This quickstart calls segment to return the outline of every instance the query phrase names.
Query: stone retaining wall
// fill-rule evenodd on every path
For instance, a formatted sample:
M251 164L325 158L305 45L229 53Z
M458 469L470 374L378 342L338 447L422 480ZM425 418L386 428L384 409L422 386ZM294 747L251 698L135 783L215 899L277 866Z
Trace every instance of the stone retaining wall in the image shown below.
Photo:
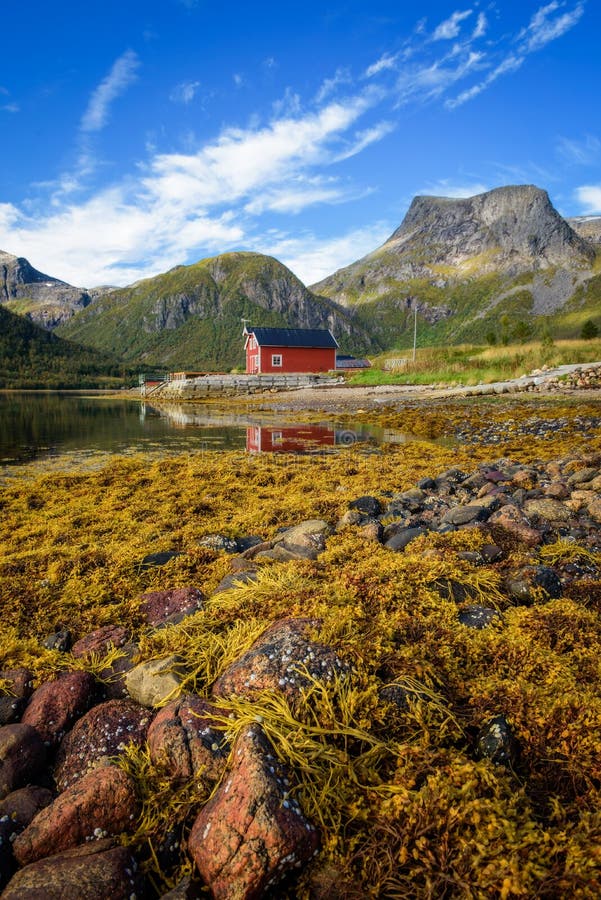
M252 375L240 374L238 375L208 375L196 378L172 380L144 392L142 386L142 394L153 398L178 399L198 399L205 398L209 395L222 394L257 393L255 392L289 390L296 388L343 384L344 378L324 374Z

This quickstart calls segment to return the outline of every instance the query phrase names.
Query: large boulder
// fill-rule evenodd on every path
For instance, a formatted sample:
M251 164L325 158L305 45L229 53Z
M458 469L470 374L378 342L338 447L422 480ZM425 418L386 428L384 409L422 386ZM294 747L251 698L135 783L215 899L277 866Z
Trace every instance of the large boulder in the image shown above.
M170 624L177 622L201 609L204 598L203 592L196 587L188 586L168 590L148 592L140 597L140 613L147 624L155 627L159 625Z
M125 627L118 625L106 625L80 638L73 646L71 651L73 656L77 658L85 658L94 654L101 657L105 655L113 648L121 648L128 642L129 638L128 632Z
M188 846L202 876L216 900L248 900L261 897L290 871L301 866L315 854L318 844L317 831L303 814L297 803L289 794L289 781L286 771L276 757L260 726L251 726L242 731L235 744L232 755L232 768L213 797L205 806L196 820L191 831Z
M39 733L36 729L29 725L21 723L17 723L0 727L0 798L4 797L27 782L36 779L45 765L46 755L46 749Z
M2 895L2 900L108 900L131 900L139 895L139 879L136 874L137 864L130 851L123 847L114 846L110 839L91 842L35 862L17 872Z
M215 709L211 704L194 695L186 695L171 702L158 712L148 731L148 746L153 763L165 769L174 780L187 780L194 777L205 777L210 780L217 780L223 770L229 749L222 732L216 729L213 717Z
M21 865L27 865L39 859L62 852L90 840L116 835L133 829L138 804L133 781L122 769L112 765L93 770L61 794L54 802L38 813L28 827L15 840L13 846L15 857Z
M34 692L22 718L22 722L35 727L45 744L52 747L56 746L78 718L82 716L93 704L96 698L97 688L95 680L91 674L81 671L71 671L63 674L56 679L45 683Z
M64 791L92 769L104 765L108 765L110 760L122 754L129 744L141 746L145 741L152 715L146 708L127 700L111 700L95 706L78 721L70 732L63 738L57 754L54 776L58 789Z
M287 618L278 621L268 628L244 655L227 669L213 685L213 694L217 697L226 697L232 695L251 695L259 691L269 690L284 693L292 702L298 697L302 689L309 684L311 678L320 680L331 681L345 672L346 668L333 649L317 642L310 635L310 630L319 624L317 620L298 618Z
M143 706L150 707L160 706L169 699L175 698L179 693L184 674L181 660L175 654L159 659L141 663L129 671L125 676L125 682L128 694L135 701Z

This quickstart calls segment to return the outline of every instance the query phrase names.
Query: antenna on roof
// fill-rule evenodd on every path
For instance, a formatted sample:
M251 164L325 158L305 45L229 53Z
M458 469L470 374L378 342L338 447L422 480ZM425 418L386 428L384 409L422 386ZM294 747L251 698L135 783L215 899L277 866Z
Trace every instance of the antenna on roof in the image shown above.
M248 322L252 321L251 320L247 318L241 317L241 320L243 324L243 334L246 333L247 329L246 327Z

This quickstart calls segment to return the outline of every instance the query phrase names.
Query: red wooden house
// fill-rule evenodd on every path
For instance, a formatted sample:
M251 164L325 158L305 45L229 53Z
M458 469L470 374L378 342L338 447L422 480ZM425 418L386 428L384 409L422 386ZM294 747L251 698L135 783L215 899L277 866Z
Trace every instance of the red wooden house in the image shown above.
M327 372L336 368L336 354L337 342L329 330L276 328L244 328L247 374L300 373L312 373Z

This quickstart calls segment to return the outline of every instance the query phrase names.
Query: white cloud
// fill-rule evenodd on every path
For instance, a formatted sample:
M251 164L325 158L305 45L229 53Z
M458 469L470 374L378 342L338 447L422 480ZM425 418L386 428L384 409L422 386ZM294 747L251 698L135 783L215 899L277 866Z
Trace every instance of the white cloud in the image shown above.
M389 54L383 54L378 60L367 68L364 74L368 79L379 74L383 71L395 69L397 64L398 54L391 55Z
M255 226L252 216L267 208L289 213L315 202L340 202L348 192L334 181L309 180L315 168L334 164L348 132L375 101L370 91L341 102L334 102L303 116L280 118L258 128L228 129L193 153L153 154L143 169L141 179L126 179L79 203L61 197L45 214L28 215L9 203L0 207L0 246L16 249L36 266L76 285L125 284L170 268L196 252L200 255L247 245Z
M581 205L581 214L586 215L601 215L601 184L596 185L583 185L576 189L576 196L578 201Z
M438 25L433 34L433 40L450 40L456 38L460 32L460 25L462 21L471 16L473 11L471 9L467 10L454 12L449 18Z
M408 67L401 73L397 83L397 88L399 95L399 104L403 104L413 100L418 100L424 102L441 96L453 85L464 78L471 72L481 67L485 59L484 54L470 50L455 62L456 57L455 53L427 65Z
M586 135L583 139L579 140L571 139L560 137L557 143L557 150L561 157L568 163L580 165L592 165L597 163L601 157L601 142L597 137L590 135Z
M390 235L398 223L378 222L364 228L353 230L339 237L324 240L312 233L306 233L293 237L283 234L267 235L259 241L254 242L252 249L274 256L286 265L306 284L314 284L341 268L371 252L382 244Z
M505 74L518 70L523 64L525 60L525 56L517 56L511 53L498 65L480 82L460 93L457 97L447 100L445 104L448 109L454 109L477 96L485 90L500 77Z
M561 36L577 24L584 12L584 2L579 2L571 9L566 12L556 16L553 15L566 7L566 3L553 0L553 2L539 8L532 18L528 26L521 31L518 37L522 43L521 48L524 53L530 53L540 49L550 42Z
M336 156L336 161L339 162L356 155L372 144L382 139L396 129L396 124L389 121L384 121L372 127L359 132L355 135L354 139L347 148Z
M447 100L445 105L449 109L454 109L473 99L484 91L503 75L517 71L524 63L527 57L560 37L577 24L584 12L584 2L580 2L565 13L554 15L566 7L566 2L554 1L539 8L532 17L528 25L519 32L513 42L514 49L509 50L501 61L495 65L485 78L463 91L457 96ZM480 18L476 31L480 30Z
M477 39L481 37L486 33L488 26L488 21L484 12L479 13L476 26L472 35L472 40Z
M316 97L316 102L321 103L326 99L334 94L339 87L343 85L349 85L352 81L349 70L345 68L338 68L332 78L325 79L318 91Z
M480 182L457 183L447 179L442 179L437 182L428 184L425 188L417 192L420 194L457 199L464 199L484 193L490 190L490 186Z
M89 100L88 105L80 124L81 132L93 132L101 130L105 125L107 121L111 105L126 89L135 80L139 62L137 55L133 51L129 50L116 60L108 74L93 92Z
M20 106L16 103L13 102L0 106L0 110L10 113L16 113L20 111Z
M191 82L183 82L177 85L172 91L170 95L170 100L177 103L181 103L185 105L189 104L194 98L201 84L199 81L193 81Z

